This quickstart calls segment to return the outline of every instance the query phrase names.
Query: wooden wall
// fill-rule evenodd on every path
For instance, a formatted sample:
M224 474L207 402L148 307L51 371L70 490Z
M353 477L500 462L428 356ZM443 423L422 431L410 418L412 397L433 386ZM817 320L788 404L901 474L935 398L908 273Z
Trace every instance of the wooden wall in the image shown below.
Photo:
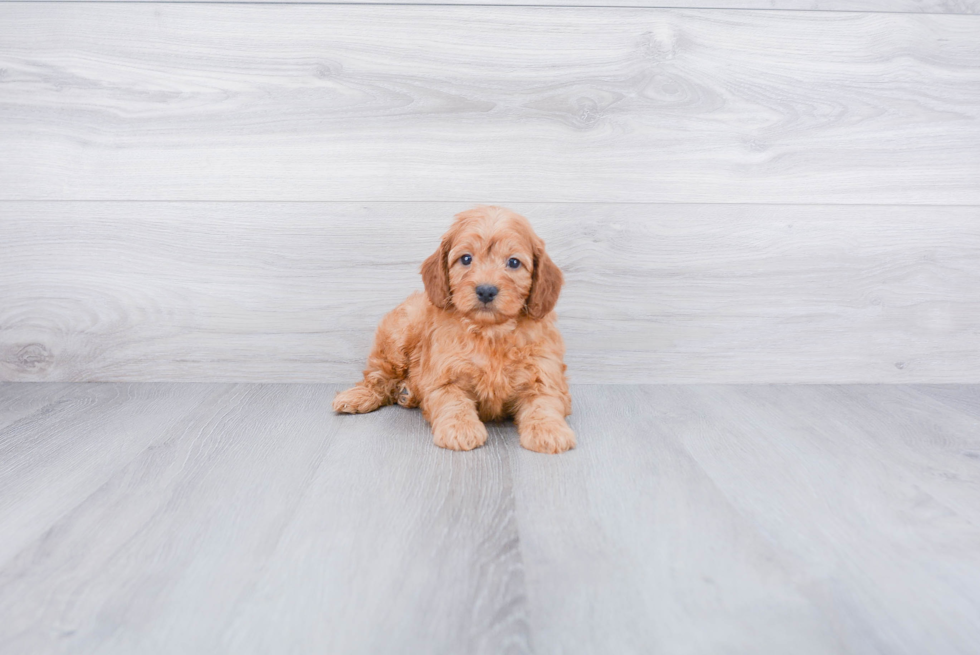
M530 217L568 279L559 308L573 382L980 382L980 14L980 1L727 1L670 3L681 8L405 4L0 3L0 380L172 380L349 381L358 375L379 317L421 283L416 271L455 213L478 203L506 204Z

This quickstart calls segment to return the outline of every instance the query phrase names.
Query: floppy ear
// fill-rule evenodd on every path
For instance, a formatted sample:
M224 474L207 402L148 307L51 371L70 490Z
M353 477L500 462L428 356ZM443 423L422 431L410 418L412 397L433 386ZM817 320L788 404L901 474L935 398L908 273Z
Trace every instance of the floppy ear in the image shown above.
M431 302L437 307L445 309L451 304L451 290L449 284L447 259L451 241L445 236L435 252L424 261L421 268L421 273L426 292Z
M557 302L563 281L563 273L553 262L545 251L543 241L537 239L534 245L534 258L532 276L532 285L526 303L526 311L529 316L536 319L541 319L553 310Z

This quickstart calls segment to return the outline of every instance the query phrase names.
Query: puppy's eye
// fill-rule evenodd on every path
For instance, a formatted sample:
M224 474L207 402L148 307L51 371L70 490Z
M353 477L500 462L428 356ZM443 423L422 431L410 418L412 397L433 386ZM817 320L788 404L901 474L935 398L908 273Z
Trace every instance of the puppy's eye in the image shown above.
M460 263L465 266L469 266L471 264L472 260L472 256L468 254L465 254L460 257Z
M512 269L517 269L521 266L521 262L518 259L514 258L510 258L507 263L507 266Z

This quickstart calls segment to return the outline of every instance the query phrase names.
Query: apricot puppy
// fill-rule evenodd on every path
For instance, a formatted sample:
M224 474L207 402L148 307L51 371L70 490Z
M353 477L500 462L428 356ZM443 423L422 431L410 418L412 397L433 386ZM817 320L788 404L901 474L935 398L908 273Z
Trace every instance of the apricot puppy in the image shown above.
M383 318L378 328L362 381L335 396L333 410L345 413L364 413L395 402L406 407L420 406L433 431L435 445L456 450L468 450L484 445L488 434L483 421L514 417L523 448L545 453L559 453L575 447L575 436L564 418L571 413L571 401L565 376L564 345L553 312L563 281L562 273L545 252L544 244L524 217L500 207L480 207L458 214L437 250L422 265L421 272L426 294L416 292Z

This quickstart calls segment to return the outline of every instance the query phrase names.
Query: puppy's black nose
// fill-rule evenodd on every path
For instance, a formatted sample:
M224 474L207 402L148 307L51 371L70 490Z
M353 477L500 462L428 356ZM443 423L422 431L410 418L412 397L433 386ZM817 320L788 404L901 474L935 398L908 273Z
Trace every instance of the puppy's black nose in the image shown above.
M475 290L476 294L481 302L488 303L492 301L498 293L498 287L491 285L478 285Z

